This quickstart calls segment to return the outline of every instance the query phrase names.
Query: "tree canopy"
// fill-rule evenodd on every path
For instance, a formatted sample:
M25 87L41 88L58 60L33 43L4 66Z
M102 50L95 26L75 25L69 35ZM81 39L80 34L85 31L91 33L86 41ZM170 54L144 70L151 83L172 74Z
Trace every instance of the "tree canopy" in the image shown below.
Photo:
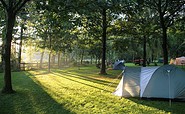
M30 1L29 4L25 4L30 0L0 0L0 14L2 15L0 18L0 36L3 42L1 47L2 63L4 63L4 73L5 85L2 92L12 93L13 91L11 83L11 65L12 51L11 46L12 40L17 35L13 35L21 25L23 35L24 26L22 25L26 24L27 34L27 38L25 39L20 37L21 41L29 40L26 42L31 45L33 41L36 48L42 50L42 52L47 49L49 54L48 64L50 66L52 55L58 54L58 62L60 63L62 58L69 59L73 62L83 64L84 59L93 61L94 59L96 64L101 64L100 74L106 74L107 63L111 61L113 62L117 59L124 59L128 61L132 61L136 58L143 58L144 62L143 66L146 66L145 60L149 59L153 62L159 58L163 57L164 63L162 64L168 64L168 59L184 55L185 45L184 37L185 35L185 14L184 16L185 8L185 0L129 0L68 0L64 1L58 0L51 0L41 1L43 0ZM19 51L19 64L21 64L21 51ZM19 43L19 48L23 44ZM23 24L23 20L27 22ZM63 57L59 56L63 53ZM39 62L43 62L42 58ZM42 57L44 53L42 53Z

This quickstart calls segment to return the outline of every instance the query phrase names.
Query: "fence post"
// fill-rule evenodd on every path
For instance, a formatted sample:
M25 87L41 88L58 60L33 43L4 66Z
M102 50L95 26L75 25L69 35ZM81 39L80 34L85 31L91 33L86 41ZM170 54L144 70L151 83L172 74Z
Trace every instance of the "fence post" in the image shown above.
M39 69L39 65L37 61L37 69Z
M21 63L23 66L23 71L25 71L25 63Z

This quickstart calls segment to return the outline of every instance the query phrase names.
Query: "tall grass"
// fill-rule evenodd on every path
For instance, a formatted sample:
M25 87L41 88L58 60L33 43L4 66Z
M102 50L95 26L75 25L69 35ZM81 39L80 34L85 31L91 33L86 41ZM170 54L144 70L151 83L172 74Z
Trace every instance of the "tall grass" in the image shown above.
M13 87L16 92L15 94L0 94L0 114L69 114L75 113L80 114L114 114L124 114L131 113L136 114L147 113L145 114L154 113L152 114L161 113L175 113L180 114L185 113L184 102L172 102L172 106L170 107L167 101L158 101L142 100L138 98L121 98L113 95L112 93L115 89L120 79L116 79L122 71L116 70L107 70L108 75L98 75L99 69L93 66L88 66L86 67L80 67L80 69L76 67L70 68L53 70L49 73L43 70L24 72L13 72L12 81L13 79ZM0 89L3 85L3 74L0 74Z

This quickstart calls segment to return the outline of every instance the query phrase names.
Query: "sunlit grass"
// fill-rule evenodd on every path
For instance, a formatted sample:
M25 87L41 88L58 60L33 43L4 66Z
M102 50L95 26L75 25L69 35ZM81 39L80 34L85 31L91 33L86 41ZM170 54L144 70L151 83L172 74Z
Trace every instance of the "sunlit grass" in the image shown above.
M147 113L145 114L154 113L175 113L180 114L185 112L184 108L185 104L181 102L173 102L170 108L167 101L157 101L141 100L138 98L120 98L112 94L116 87L119 82L119 79L116 79L122 71L116 70L107 70L108 75L99 75L99 69L93 66L88 66L86 67L80 67L80 69L77 67L62 69L53 70L49 73L43 70L36 71L22 72L13 73L13 86L16 91L16 94L6 95L0 93L0 114L34 114L32 113L41 114L65 114L70 113L85 114L89 113L94 114L94 113L99 114L124 114L131 113L136 114ZM0 88L2 88L3 77L1 73L0 78Z

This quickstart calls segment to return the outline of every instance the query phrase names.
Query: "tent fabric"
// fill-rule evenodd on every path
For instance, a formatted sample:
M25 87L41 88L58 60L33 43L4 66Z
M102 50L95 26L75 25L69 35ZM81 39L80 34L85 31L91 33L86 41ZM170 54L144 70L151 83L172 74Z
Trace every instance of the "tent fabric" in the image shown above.
M153 74L153 75L150 80L150 81L147 85L147 86L144 91L145 91L142 96L143 97L161 98L170 98L174 99L175 98L179 98L185 96L185 72L183 70L172 65L164 65L166 66L162 66L156 70Z
M183 56L181 57L179 57L175 59L171 59L170 62L170 64L179 65L185 65L185 57Z
M125 66L124 65L124 60L120 61L116 61L113 66L113 69L116 70L124 70Z
M123 84L123 80L124 76L123 76L120 82L117 87L115 92L112 94L119 96L124 96L123 93L123 88L124 90L123 86L124 88Z
M135 97L139 96L139 77L141 70L141 68L139 67L126 67L121 80L117 87L115 92L113 93L118 96L131 97L129 96Z
M184 56L182 57L176 58L174 64L177 65L185 65L185 57Z
M171 59L169 64L172 65L174 64L175 66L175 59L171 58L173 59Z
M139 68L141 67L130 68L126 67L125 72L115 92L114 93L115 95L125 97L136 97L157 98L172 98L170 99L179 98L185 98L185 71L173 65L163 65L165 66L155 67L145 67Z
M151 78L153 74L159 67L142 67L141 70L142 68L140 76L140 88L141 88L140 92L140 96L141 98L143 94L145 89L146 88L148 83L149 83L149 81Z

